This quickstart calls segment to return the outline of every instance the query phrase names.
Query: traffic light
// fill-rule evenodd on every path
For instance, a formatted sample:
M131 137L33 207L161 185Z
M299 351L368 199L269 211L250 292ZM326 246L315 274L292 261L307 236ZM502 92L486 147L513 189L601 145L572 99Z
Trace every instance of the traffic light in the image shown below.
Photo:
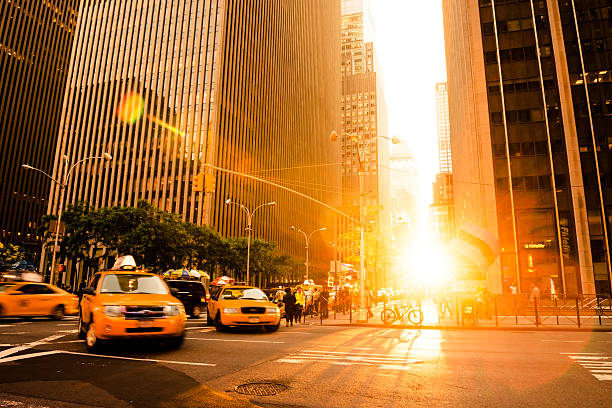
M201 172L194 176L193 181L193 191L198 192L203 192L204 190L204 179L205 173Z
M330 276L329 278L328 276L328 287L333 287L334 285L334 277Z
M205 184L204 188L205 187L204 191L207 193L214 193L215 191L215 178L213 174L205 174L205 180L204 178Z

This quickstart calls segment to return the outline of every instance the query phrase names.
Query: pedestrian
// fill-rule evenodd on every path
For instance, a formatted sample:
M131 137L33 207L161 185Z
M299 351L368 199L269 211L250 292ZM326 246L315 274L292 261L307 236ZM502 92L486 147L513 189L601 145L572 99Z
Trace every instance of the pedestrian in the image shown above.
M319 309L319 305L321 292L318 291L318 288L315 288L312 297L313 301L313 305L314 309L313 310L315 315L318 313Z
M534 309L536 317L536 321L539 326L542 323L539 310L541 305L541 295L540 290L538 285L538 281L534 282L531 287L531 292L529 300L534 305Z
M295 293L296 313L296 322L302 321L301 320L301 318L305 307L306 301L306 297L304 292L301 286L297 286L297 292Z
M366 306L368 313L368 318L373 318L374 316L373 312L372 311L373 301L374 295L373 297L373 292L367 288L366 289Z
M318 305L319 309L319 312L324 319L328 318L328 311L329 293L326 288L323 288L323 292L320 294L319 299Z
M517 286L516 282L513 282L510 287L510 290L512 295L516 295L517 293Z
M283 301L285 308L286 326L293 325L294 316L296 307L295 302L295 298L290 287L285 288L285 294L283 298Z

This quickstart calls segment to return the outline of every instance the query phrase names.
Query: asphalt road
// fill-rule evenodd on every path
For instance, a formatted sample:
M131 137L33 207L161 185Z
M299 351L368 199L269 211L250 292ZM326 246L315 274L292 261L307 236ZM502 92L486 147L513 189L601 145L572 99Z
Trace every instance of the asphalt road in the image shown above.
M77 319L69 318L60 322L44 319L0 320L0 407L73 407L92 406L115 407L198 407L207 406L248 407L252 406L357 407L462 406L475 407L557 406L606 407L612 400L612 333L409 330L302 325L281 329L275 333L249 330L218 333L205 325L205 319L189 320L187 340L180 350L171 350L158 343L140 343L116 344L103 351L103 355L90 355L76 336ZM267 396L242 394L236 391L237 386L251 383L270 383L274 385L238 387L243 392L277 392Z

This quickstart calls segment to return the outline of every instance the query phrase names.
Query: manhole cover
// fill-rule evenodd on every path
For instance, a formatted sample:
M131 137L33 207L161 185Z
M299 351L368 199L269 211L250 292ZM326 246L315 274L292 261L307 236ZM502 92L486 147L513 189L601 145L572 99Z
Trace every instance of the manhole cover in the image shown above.
M248 395L264 396L275 395L288 389L288 387L282 384L266 382L262 383L252 383L242 384L235 387L235 391L238 393Z

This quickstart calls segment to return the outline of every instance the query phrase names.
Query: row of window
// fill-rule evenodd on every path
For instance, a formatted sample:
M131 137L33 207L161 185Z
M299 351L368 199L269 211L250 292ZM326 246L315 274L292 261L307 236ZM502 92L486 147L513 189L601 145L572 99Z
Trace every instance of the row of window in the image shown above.
M505 94L509 93L531 91L541 91L540 81L540 77L532 77L528 78L523 78L511 80L503 80L503 89ZM488 94L496 94L500 93L500 88L499 81L488 81ZM544 76L543 79L545 89L555 89L556 85L554 77L551 75L549 76Z
M547 141L529 141L531 142L513 143L509 143L508 149L511 157L529 156L546 155L548 154L548 150ZM505 144L493 144L493 150L495 157L506 157L506 149Z
M499 51L500 55L500 59L502 63L517 62L522 62L536 59L537 55L535 46L530 46L526 47L522 47L502 50ZM497 62L497 55L496 51L485 52L485 63L492 64ZM540 54L542 58L551 57L551 47L548 45L540 46Z
M521 123L538 122L544 120L543 111L541 108L531 108L533 109L511 110L506 111L506 121L508 124L517 123ZM491 120L492 124L497 125L503 125L503 119L502 112L491 112Z
M550 175L540 175L538 176L512 177L512 186L514 191L536 191L541 190L550 191L552 188ZM555 186L557 190L568 188L568 177L564 174L555 174ZM496 178L496 184L498 191L508 191L508 178Z
M612 71L607 69L594 72L586 72L586 78L587 84L603 83L607 83L612 82ZM573 85L580 85L584 84L584 81L582 73L570 73L570 83Z
M497 22L497 29L498 33L503 33L512 32L531 29L533 28L532 19L531 17L527 18L517 19L512 20L500 21ZM483 34L488 35L494 35L494 23L492 22L482 23Z

